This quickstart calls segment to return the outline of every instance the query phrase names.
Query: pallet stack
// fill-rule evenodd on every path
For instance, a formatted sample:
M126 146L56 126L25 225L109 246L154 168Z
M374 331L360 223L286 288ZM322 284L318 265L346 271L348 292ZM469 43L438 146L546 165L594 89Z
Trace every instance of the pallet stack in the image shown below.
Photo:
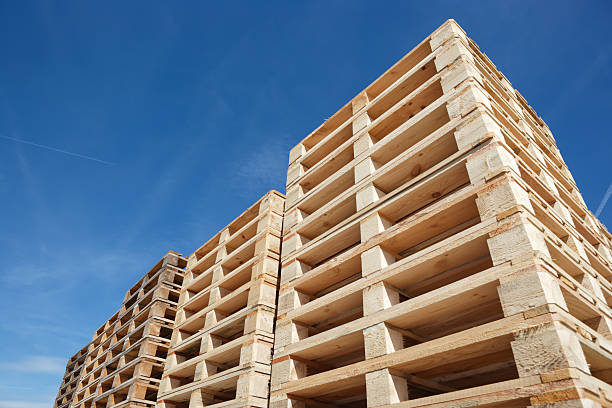
M272 370L270 408L339 407L607 407L612 406L611 236L586 207L548 128L503 75L454 21L449 20L293 149L288 170L277 323Z
M74 354L68 361L63 379L54 404L54 408L68 408L73 399L73 397L77 384L80 379L85 360L89 349L89 344Z
M188 257L188 267L180 296L175 326L158 396L158 408L195 408L204 406L225 407L267 407L270 375L271 354L274 338L274 328L284 196L272 190Z
M78 361L83 364L71 399L67 396L63 406L83 408L138 407L154 407L176 313L176 309L187 260L171 250L142 278L127 292L120 310L116 313L97 330L87 350L83 349Z
M56 408L143 407L172 408L225 407L294 408L327 407L466 407L599 408L612 406L612 236L588 210L546 124L455 22L448 21L290 151L286 197L272 190L187 258L171 252L127 294L123 308L98 330L91 344L70 359L56 402Z

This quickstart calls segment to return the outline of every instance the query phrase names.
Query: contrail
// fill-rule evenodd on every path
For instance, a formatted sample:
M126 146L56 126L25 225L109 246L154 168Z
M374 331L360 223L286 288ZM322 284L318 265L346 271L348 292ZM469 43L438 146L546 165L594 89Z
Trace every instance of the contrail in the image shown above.
M2 135L0 135L0 139L1 138L33 146L49 150L62 153L76 157L93 161L108 165L115 165L116 163L103 160L88 156L55 148L53 147L40 144L20 139L10 137Z
M599 217L600 214L603 210L609 199L612 194L612 182L611 182L595 214L596 217Z

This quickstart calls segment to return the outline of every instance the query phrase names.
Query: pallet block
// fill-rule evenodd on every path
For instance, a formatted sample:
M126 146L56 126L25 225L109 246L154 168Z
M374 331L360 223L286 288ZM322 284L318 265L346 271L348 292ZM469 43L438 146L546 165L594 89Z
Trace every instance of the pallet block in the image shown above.
M272 369L271 407L439 407L474 406L592 407L612 405L612 370L610 234L588 211L547 127L485 55L451 19L291 151L289 161L278 313Z
M218 407L266 407L268 399L271 356L274 338L274 329L284 198L282 194L271 191L191 255L179 302L176 322L159 392L157 406L166 408L211 406Z
M84 356L81 369L70 400L66 400L66 406L83 408L114 407L150 407L155 405L157 392L169 344L176 313L176 309L187 260L171 250L126 293L124 300L119 310L97 330Z

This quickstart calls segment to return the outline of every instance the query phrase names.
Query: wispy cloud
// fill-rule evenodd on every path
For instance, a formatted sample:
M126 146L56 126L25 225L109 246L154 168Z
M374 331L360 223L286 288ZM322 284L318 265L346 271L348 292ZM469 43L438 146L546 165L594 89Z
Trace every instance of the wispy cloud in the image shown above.
M49 408L53 403L52 399L47 402L38 402L22 400L0 400L0 408Z
M0 368L3 370L13 370L19 372L45 374L54 374L63 373L65 370L65 366L66 362L64 358L45 356L30 356L18 361L0 363Z
M7 179L5 175L0 173L0 192L7 192L8 190L8 183Z
M29 338L33 339L29 344L36 346L39 341L44 347L44 341L40 341L40 335L51 337L55 345L59 347L60 344L63 350L73 353L91 341L91 331L85 331L79 326L79 322L74 313L66 312L58 312L54 311L34 317L32 317L32 313L24 315L23 321L8 322L0 321L0 328L5 334L9 334L13 337ZM7 364L11 367L18 363L12 362L0 363L0 369L5 368L4 364ZM63 374L63 368L53 373L59 377ZM61 365L65 367L66 359L61 359ZM58 325L57 321L70 322L62 325ZM56 316L55 323L51 320ZM22 368L21 372L26 372ZM23 354L27 354L24 350Z
M288 154L288 141L280 140L275 143L260 145L254 149L245 157L239 162L235 163L235 168L234 177L237 185L239 185L242 191L247 194L256 193L262 194L274 188L278 188L284 184L283 176L286 170Z
M23 184L28 195L32 202L36 204L39 210L43 210L45 206L43 199L40 193L40 187L35 177L34 177L30 163L22 153L19 147L16 150L18 165L21 175L23 179ZM39 214L44 216L46 214Z
M107 165L115 165L116 163L104 160L81 154L60 149L54 147L20 139L15 138L3 135L0 135L0 138L7 140L40 148L56 152L61 153L75 157L92 161Z
M607 203L609 199L612 194L612 182L611 182L596 212L595 215L597 218L601 214Z
M581 72L577 72L569 81L566 81L565 86L560 87L561 93L557 96L548 116L562 115L567 110L574 108L574 102L576 95L590 89L591 83L598 78L603 70L609 67L612 56L612 44L599 51L596 57L590 61L586 61L580 65L585 68Z
M93 247L85 244L71 243L69 247L54 246L49 250L43 247L39 248L30 259L23 257L18 257L18 262L13 265L7 265L0 268L0 283L10 288L17 289L25 287L37 287L44 288L46 294L55 294L72 289L75 283L79 283L86 279L105 283L116 280L132 270L140 271L147 268L139 258L151 255L145 251L132 251L106 247ZM91 275L84 276L82 271L89 271ZM54 283L62 284L54 286Z
M4 270L0 278L0 282L7 286L22 287L37 285L47 279L51 279L58 276L53 269L48 268L44 265L26 264L22 264Z

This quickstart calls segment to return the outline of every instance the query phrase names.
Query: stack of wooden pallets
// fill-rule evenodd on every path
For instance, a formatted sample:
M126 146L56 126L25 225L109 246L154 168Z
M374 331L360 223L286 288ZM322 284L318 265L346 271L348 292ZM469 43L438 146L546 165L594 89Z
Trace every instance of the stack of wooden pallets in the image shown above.
M437 407L492 406L583 407L612 406L612 371L610 235L588 211L546 125L454 20L447 22L294 148L290 154L283 236L281 281L272 372L271 407Z
M157 404L157 408L242 407L298 408L315 407L485 407L584 408L612 407L612 236L588 210L546 124L453 20L448 21L290 151L286 197L272 190L185 260L172 252L127 294L123 308L96 332L93 342L70 360L55 407L145 407Z
M82 353L85 357L72 398L65 401L70 407L87 408L112 407L154 407L158 388L166 357L176 313L176 309L187 260L171 250L142 278L127 292L121 308L97 330L90 345Z
M67 408L72 401L74 392L75 392L77 384L80 379L85 360L89 349L89 344L74 354L68 361L63 379L54 404L54 408Z
M266 407L268 403L271 355L274 338L274 321L276 309L277 279L279 271L280 236L282 228L284 196L272 190L203 245L189 257L185 280L181 291L175 327L158 397L158 406L164 408L213 406L218 407Z

